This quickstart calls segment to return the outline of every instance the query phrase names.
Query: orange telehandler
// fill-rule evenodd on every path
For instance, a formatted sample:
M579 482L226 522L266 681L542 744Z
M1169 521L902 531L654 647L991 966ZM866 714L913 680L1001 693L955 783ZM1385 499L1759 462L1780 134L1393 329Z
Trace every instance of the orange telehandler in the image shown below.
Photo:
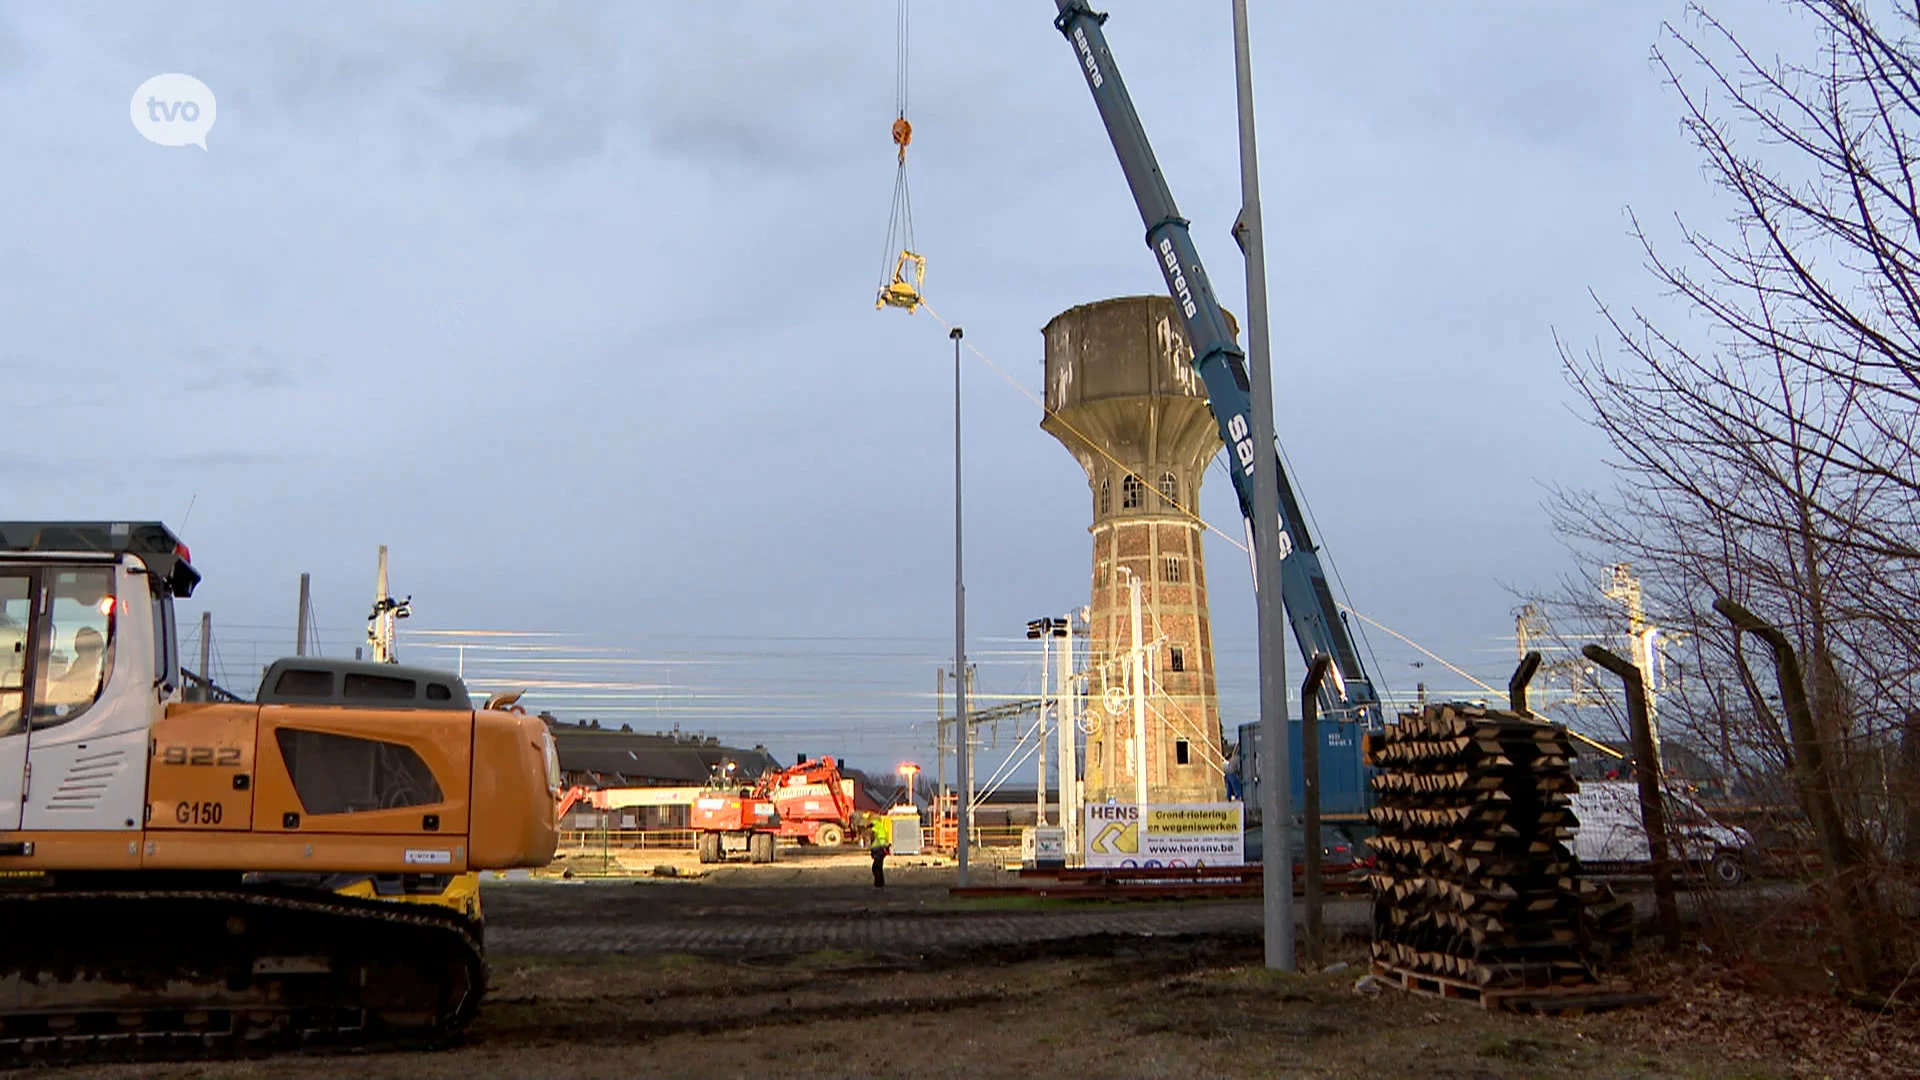
M805 759L790 768L761 776L756 792L770 801L779 824L779 835L824 848L838 847L863 829L860 815L856 809L852 782L842 775L834 758Z
M733 778L731 762L715 775L694 803L690 819L701 863L723 862L729 854L746 853L752 863L773 863L779 839L792 839L806 845L835 849L851 837L866 834L868 827L855 804L852 781L842 776L834 757L801 761L790 768L766 772L749 785Z
M557 844L558 757L544 723L498 701L475 707L458 677L386 664L290 659L270 667L258 702L185 701L173 605L200 582L185 545L155 522L0 523L0 935L0 1057L48 1060L316 1041L442 1041L470 1020L486 987L478 912L468 903L434 903L433 891L482 871L547 865Z

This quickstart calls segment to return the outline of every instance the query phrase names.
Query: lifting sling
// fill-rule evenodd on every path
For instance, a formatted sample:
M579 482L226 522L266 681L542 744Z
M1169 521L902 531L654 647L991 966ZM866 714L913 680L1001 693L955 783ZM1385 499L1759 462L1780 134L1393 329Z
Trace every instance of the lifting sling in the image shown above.
M897 16L897 54L896 117L891 128L892 139L897 147L897 170L881 282L876 299L876 310L889 307L903 308L910 314L921 304L925 259L915 252L906 159L913 128L906 118L908 77L908 0L899 0Z

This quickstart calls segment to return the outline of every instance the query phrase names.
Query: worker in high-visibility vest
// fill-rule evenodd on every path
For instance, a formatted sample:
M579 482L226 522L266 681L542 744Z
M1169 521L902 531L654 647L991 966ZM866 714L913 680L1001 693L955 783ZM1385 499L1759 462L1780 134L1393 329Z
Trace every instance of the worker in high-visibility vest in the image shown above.
M872 858L873 885L877 888L884 888L884 861L890 850L892 827L890 817L884 813L871 817L870 853Z

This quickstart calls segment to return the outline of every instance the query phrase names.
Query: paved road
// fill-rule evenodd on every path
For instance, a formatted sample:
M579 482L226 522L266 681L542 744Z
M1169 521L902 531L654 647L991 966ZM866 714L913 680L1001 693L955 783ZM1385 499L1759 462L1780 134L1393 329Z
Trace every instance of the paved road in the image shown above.
M1107 935L1138 936L1257 934L1262 927L1262 909L1259 900L1196 900L1101 904L1076 902L1019 908L995 901L958 901L949 897L945 883L890 884L885 891L815 878L821 883L760 885L762 878L738 877L696 882L502 882L483 885L487 947L496 953L575 954L648 953L750 954L838 949L911 954L1038 943ZM1744 907L1777 904L1798 886L1756 882L1731 892L1714 894L1720 917L1735 916ZM1324 919L1330 936L1369 934L1369 901L1361 897L1328 900ZM1630 892L1646 934L1655 911L1651 892ZM1679 898L1683 920L1702 917L1701 896L1683 892ZM1304 904L1296 900L1296 916L1304 919Z
M517 884L485 890L487 949L502 954L652 953L751 954L839 949L886 953L915 953L1036 943L1106 935L1144 936L1258 933L1262 916L1259 901L1187 901L1029 909L966 905L948 900L942 890L918 890L877 898L849 890L745 889L716 890L701 886L655 886ZM1344 899L1328 904L1326 922L1331 931L1366 929L1366 902Z

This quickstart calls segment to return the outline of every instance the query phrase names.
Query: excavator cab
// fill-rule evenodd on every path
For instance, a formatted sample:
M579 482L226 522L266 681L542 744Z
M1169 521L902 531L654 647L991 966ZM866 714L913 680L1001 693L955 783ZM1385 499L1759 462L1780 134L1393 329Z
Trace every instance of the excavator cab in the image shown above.
M911 314L922 302L922 289L924 278L924 257L909 250L902 250L899 255L890 281L880 289L876 303L876 310L889 306L903 308ZM911 265L911 280L907 277Z

